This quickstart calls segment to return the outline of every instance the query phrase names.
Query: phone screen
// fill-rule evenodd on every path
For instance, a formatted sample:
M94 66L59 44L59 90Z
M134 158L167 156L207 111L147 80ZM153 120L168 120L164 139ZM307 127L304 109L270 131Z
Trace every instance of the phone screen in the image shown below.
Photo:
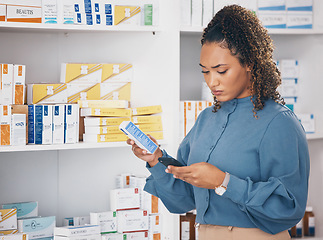
M167 167L168 166L170 165L179 167L184 166L186 165L184 165L175 159L170 157L161 157L157 159L160 161L158 162L160 162Z

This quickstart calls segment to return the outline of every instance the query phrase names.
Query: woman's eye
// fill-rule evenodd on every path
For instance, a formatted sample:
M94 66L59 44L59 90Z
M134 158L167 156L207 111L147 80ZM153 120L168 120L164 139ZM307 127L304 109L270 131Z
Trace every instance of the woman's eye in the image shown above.
M200 71L204 74L209 73L209 71L202 71L204 70Z
M224 74L228 71L226 70L224 71L218 71L219 74Z

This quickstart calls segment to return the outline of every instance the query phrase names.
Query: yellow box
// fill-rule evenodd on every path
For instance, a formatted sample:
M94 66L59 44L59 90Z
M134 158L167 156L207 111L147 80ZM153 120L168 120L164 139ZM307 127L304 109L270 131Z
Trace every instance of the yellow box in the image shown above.
M147 115L145 116L133 116L131 121L136 124L147 124L156 123L154 124L160 123L161 125L162 121L161 115Z
M118 126L85 126L85 134L109 134L122 133Z
M81 116L103 116L120 117L131 117L131 109L124 109L106 108L84 108L82 109L81 110Z
M124 6L116 5L114 9L114 25L120 25L118 24L127 25L140 25L140 22L141 18L139 12L140 14L141 10L140 6Z
M161 131L157 131L155 132L145 132L143 133L148 134L155 138L156 140L160 140L164 139L163 134L163 132Z
M0 229L1 231L6 230L12 230L17 229L17 210L15 209L0 209Z
M60 82L65 83L91 83L116 82L131 82L133 79L133 69L132 64L122 63L63 63L61 66L61 73Z
M97 108L129 108L129 101L125 100L79 100L78 103L80 108L86 108L90 107Z
M9 235L18 233L18 230L16 229L12 230L8 230L0 231L0 235Z
M110 142L122 142L127 140L128 138L125 134L121 133L119 134L115 133L117 134L84 134L83 137L83 141L86 143L93 143Z
M0 236L0 240L27 240L29 239L28 234L24 233L14 233L16 234L12 234Z
M102 78L101 82L103 83L112 82L132 82L133 80L133 68L132 64L120 63L114 63L110 64L103 64L102 73Z
M128 117L115 117L117 118L111 117L86 117L84 120L84 125L87 126L118 126L124 121L130 121L130 118Z
M161 123L154 123L150 124L140 124L138 125L139 129L143 131L144 132L148 132L163 131L163 128Z
M76 103L80 100L99 100L100 98L100 84L94 84L90 83L90 84L85 83L81 83L79 84L67 84L67 102L70 103Z
M0 126L1 134L0 141L0 145L11 145L11 109L10 105L0 105ZM1 227L0 225L0 229L1 231Z
M25 65L14 65L13 78L13 104L23 105L24 104L25 96Z
M0 100L0 104L4 104L4 105L8 104L12 104L12 99L13 99L12 95L13 91L13 64L0 64L0 69L1 69L0 73L1 89Z
M100 93L101 91L100 98L102 100L125 100L130 101L131 95L131 83L129 82L109 82L105 83L101 83L100 86Z
M30 104L46 104L63 103L67 103L67 85L65 84L52 84L42 83L40 84L28 84L27 87L27 103Z
M154 106L148 106L142 107L132 108L132 114L133 116L142 115L154 114L162 112L162 110L161 105L156 105Z

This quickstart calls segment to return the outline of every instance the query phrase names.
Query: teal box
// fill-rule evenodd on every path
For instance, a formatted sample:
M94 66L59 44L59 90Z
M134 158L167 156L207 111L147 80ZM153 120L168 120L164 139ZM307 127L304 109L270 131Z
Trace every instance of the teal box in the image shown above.
M3 204L2 207L3 209L7 209L16 208L17 210L17 218L19 219L21 218L34 217L38 216L38 202L22 202L18 203L13 203Z
M18 231L21 232L27 233L30 239L49 238L54 236L54 229L56 225L56 217L54 216L50 216L46 217L38 217L19 219L18 222Z

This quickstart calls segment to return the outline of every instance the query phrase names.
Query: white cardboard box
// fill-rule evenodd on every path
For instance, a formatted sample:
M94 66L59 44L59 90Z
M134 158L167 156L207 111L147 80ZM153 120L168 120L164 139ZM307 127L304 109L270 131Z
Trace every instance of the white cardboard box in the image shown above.
M64 144L64 118L65 106L63 105L54 105L53 108L53 134L52 132L53 140L52 144Z
M96 225L85 225L81 226L69 226L59 227L55 227L54 231L54 235L57 236L62 236L69 237L80 236L95 235L100 234L100 226Z
M97 213L91 212L90 215L90 223L93 225L99 225L100 227L101 234L103 234L117 232L117 213L114 211L110 211L106 212L101 212Z
M149 220L147 211L141 209L139 210L134 210L118 211L117 215L118 225L118 232L127 233L127 232L142 231L148 231L149 226L148 225Z
M79 105L77 104L68 104L66 105L65 106L65 137L64 142L67 143L75 143L79 142Z
M18 220L18 228L19 232L22 232L28 234L30 240L31 239L51 237L52 237L54 232L54 228L56 224L56 220L55 216L50 216L46 217L39 217L25 218Z
M11 117L11 145L15 146L26 145L26 115L24 114L12 114Z
M110 191L110 205L111 205L110 209L113 211L125 210L134 209L139 209L140 207L140 193L138 188L125 188L123 189L115 189Z
M1 72L0 71L1 89L1 95L0 104L4 105L8 105L12 104L13 96L13 64L0 64Z
M57 0L42 0L42 23L49 24L57 24L58 22L58 5Z
M0 217L1 215L0 222L0 231L7 230L17 229L17 210L15 209L0 209Z

